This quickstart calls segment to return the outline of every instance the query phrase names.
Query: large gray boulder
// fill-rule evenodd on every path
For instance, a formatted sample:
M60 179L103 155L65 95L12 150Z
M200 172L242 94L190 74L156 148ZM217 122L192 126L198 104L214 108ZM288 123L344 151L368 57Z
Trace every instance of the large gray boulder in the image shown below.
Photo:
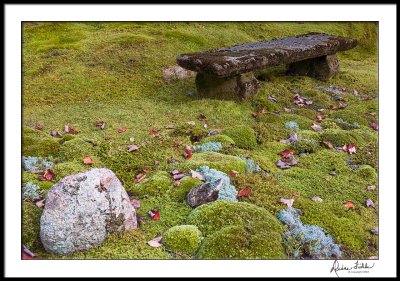
M136 214L135 209L131 206L129 198L120 181L111 170L103 168L97 168L81 173L68 176L62 179L49 190L46 197L46 205L40 221L40 237L46 251L60 255L67 255L77 251L82 251L87 250L102 243L109 233L122 231L137 228Z

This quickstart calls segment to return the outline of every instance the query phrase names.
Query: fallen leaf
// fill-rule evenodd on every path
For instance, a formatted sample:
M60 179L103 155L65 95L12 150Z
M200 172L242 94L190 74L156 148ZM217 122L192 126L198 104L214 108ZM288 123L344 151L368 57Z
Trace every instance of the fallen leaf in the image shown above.
M160 164L160 162L158 161L154 161L154 165L157 166L161 165Z
M118 133L122 133L126 131L127 129L124 127L118 129Z
M325 146L326 148L333 149L333 147L332 143L324 141L323 141L321 142L320 143L320 144Z
M145 173L147 173L151 170L148 168L144 168L143 171Z
M62 138L62 136L58 131L52 130L51 132L50 130L50 135L54 137L61 138Z
M300 193L296 192L293 192L292 195L294 198L299 198L300 197Z
M206 119L206 116L202 113L200 113L198 117L199 120L201 121Z
M349 201L348 201L344 203L344 206L349 209L350 208L355 209L355 206L353 202Z
M84 164L89 165L93 164L93 160L89 157L87 156L83 158L83 162Z
M276 103L279 101L272 95L273 96L268 96L268 100L269 100Z
M317 122L321 122L322 120L326 118L326 116L324 115L318 114L316 117Z
M314 196L310 199L313 201L321 203L322 201L323 203L323 199L319 198L321 197Z
M181 183L179 180L175 180L173 184L175 187L179 187Z
M176 170L176 169L172 171L171 174L174 175L181 173L178 171L180 170Z
M372 185L368 186L365 188L369 191L375 190L376 188L376 186Z
M339 103L338 107L339 109L343 109L347 107L348 105L343 103Z
M237 198L244 197L248 197L250 195L251 191L252 190L248 187L246 187L242 189L238 192L237 197Z
M134 144L130 145L128 147L128 152L130 152L138 150L138 146Z
M375 205L371 199L367 199L366 202L366 207L370 207L375 208Z
M292 109L284 107L284 111L287 112L292 112Z
M134 182L136 183L140 183L145 177L146 175L142 173L138 173L140 174L136 175Z
M290 135L289 133L289 138L285 140L281 139L280 141L279 139L279 142L287 144L298 140L298 135L295 133L291 133Z
M193 121L188 121L190 122L185 122L188 124L192 126L195 126L195 122Z
M292 167L290 165L286 163L281 160L278 160L276 163L277 166L282 169L287 169Z
M342 147L342 150L348 153L349 154L357 153L356 152L356 148L355 144L351 143Z
M282 157L281 160L286 163L292 166L298 164L299 161L292 155L288 155L287 157Z
M36 257L36 255L29 250L25 245L22 245L21 249L22 257L23 260L30 259L32 259Z
M159 132L155 130L152 130L148 133L151 135L156 135L154 136L159 135Z
M134 137L130 137L129 141L130 139L130 142L134 142L135 140L135 138Z
M379 126L378 125L376 122L372 122L371 121L370 126L373 130L378 131Z
M44 175L40 177L39 176L39 180L46 181L52 181L54 179L55 175L54 171L50 169L46 169L48 170L45 170Z
M172 124L169 124L164 128L169 129L173 129L176 127Z
M69 125L64 125L64 132L67 133L72 134L76 134L79 132L69 127Z
M140 201L136 199L132 199L131 202L131 204L135 209L140 208L141 204L140 206Z
M186 176L186 174L182 173L177 174L173 175L173 179L176 180L178 180Z
M313 124L311 127L314 131L321 131L322 129L322 127L314 123Z
M374 235L378 235L379 234L378 227L373 227L375 228L370 229L371 233L376 234Z
M159 236L147 242L148 245L155 248L163 246L162 242L161 244L162 236Z
M379 259L378 256L371 256L367 258L370 260L378 260Z
M333 176L336 176L336 171L331 171L329 174Z
M312 105L313 103L314 102L310 100L306 100L305 103L307 105Z
M233 177L237 177L239 174L240 173L234 170L231 170L228 172L229 176Z
M30 173L43 175L44 174L44 170L34 170L30 171Z
M40 124L35 124L34 129L37 130L42 130L43 128L44 127Z
M153 220L159 220L160 218L160 210L157 210L153 211L155 210L151 210L147 213L152 217Z
M105 122L103 121L96 121L95 124L96 126L102 129L106 128L105 127Z
M287 207L292 207L293 203L294 203L294 199L290 199L280 198L279 202L280 202L287 205Z
M42 199L36 202L35 203L36 206L40 208L43 208L45 205L45 199Z
M187 159L190 159L192 157L192 153L191 150L187 149L185 149L184 157Z
M202 181L206 180L205 179L205 177L201 174L195 171L191 170L190 171L192 178L196 178Z
M251 113L252 117L256 118L260 116L266 112L262 111L260 112L253 112Z
M294 150L288 149L285 150L279 153L280 156L284 158L289 157L287 156L292 155L294 154Z
M322 108L317 109L318 112L322 112L326 109Z
M183 142L181 141L179 141L175 143L174 146L175 147L180 147L178 146L182 145Z

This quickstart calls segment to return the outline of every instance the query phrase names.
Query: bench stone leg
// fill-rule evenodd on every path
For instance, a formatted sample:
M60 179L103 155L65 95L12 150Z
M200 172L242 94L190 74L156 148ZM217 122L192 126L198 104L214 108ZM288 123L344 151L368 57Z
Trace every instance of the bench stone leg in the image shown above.
M248 99L257 94L259 87L259 81L257 80L252 72L249 72L235 76L223 78L212 75L202 73L198 73L196 77L196 85L199 96L204 97L222 99L237 99L244 100Z
M336 55L329 55L327 56L323 56L311 59L309 59L293 63L289 65L287 72L288 75L310 76L323 81L327 81L333 76L339 72L339 62Z

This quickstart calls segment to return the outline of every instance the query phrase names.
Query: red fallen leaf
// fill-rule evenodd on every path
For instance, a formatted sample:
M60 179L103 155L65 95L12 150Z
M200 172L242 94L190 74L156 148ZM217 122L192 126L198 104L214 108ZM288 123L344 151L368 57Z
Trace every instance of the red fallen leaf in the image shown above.
M252 190L248 187L246 187L244 188L238 192L237 197L237 198L244 197L248 197L250 195L251 191Z
M163 246L162 242L161 244L162 236L159 236L147 242L148 245L155 248Z
M344 203L344 206L349 209L350 208L355 209L355 206L353 202L349 201L348 201Z
M64 132L67 133L72 134L76 134L79 132L71 128L67 125L64 125Z
M316 124L314 124L310 127L315 131L321 131L322 129L322 127Z
M342 150L348 153L349 154L356 153L356 148L355 144L351 143L351 144L346 145L342 147Z
M201 121L206 119L206 116L202 113L200 113L198 117L199 120Z
M280 202L287 205L288 207L292 207L293 203L294 203L294 199L290 199L280 198L279 202Z
M105 122L103 121L96 121L95 124L96 126L102 129L106 128L105 127Z
M185 149L184 157L187 159L190 159L192 157L192 153L190 149Z
M92 165L93 164L93 160L88 156L87 156L83 158L83 163L87 165Z
M320 144L325 146L326 147L330 149L333 149L333 147L332 143L324 141L320 142Z
M366 202L366 207L370 207L375 208L375 205L371 199L367 199Z
M140 208L141 204L140 206L140 201L136 199L132 199L131 202L131 204L135 209Z
M239 174L240 173L234 170L231 170L228 172L229 176L233 177L237 177Z
M206 180L205 179L205 177L201 174L197 172L196 171L190 170L192 178L196 178L202 181Z
M61 138L62 138L62 136L58 131L52 130L51 132L50 130L50 135L54 137Z
M179 141L175 143L174 146L175 147L180 147L178 146L182 145L183 142L181 141Z
M173 185L176 187L179 187L181 183L179 180L175 180L177 181L174 181Z
M152 130L148 133L151 135L159 135L159 132L155 130Z
M36 255L29 250L25 245L22 245L21 250L22 258L23 260L32 259L36 257Z
M299 161L293 156L295 155L288 155L288 156L284 158L282 156L281 160L285 163L292 166L298 164Z
M324 115L318 114L316 117L317 122L321 122L322 120L326 118L326 116Z
M40 124L35 124L34 129L37 130L42 130L43 128L44 127Z
M153 211L155 210L151 210L147 213L152 217L153 220L159 220L160 218L160 210L157 210Z
M148 168L144 168L143 171L145 173L149 172L150 170Z
M374 130L378 131L378 127L379 127L377 123L375 122L371 122L370 125L370 127Z
M45 170L45 172L43 176L39 177L39 180L46 181L50 181L54 179L55 175L54 171L50 169L46 169L48 170Z
M130 152L138 150L138 146L133 144L128 146L128 151Z
M124 127L118 129L118 133L122 133L126 131L127 129Z
M136 175L134 182L137 183L141 182L145 177L146 175L142 173L138 173L140 174Z
M292 155L294 154L294 150L288 149L285 150L279 153L280 156L284 158L289 157L287 156Z

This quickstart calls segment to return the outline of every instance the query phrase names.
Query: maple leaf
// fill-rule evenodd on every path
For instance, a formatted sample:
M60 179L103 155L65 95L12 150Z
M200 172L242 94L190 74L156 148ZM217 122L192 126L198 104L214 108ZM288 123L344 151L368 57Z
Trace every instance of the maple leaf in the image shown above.
M366 207L370 207L375 208L375 205L371 199L367 199L366 202Z
M140 201L136 199L132 199L131 202L131 204L135 209L140 208L141 204L140 206Z
M233 177L237 177L239 174L240 173L234 170L231 170L228 172L229 176Z
M206 116L202 113L200 113L198 117L199 120L201 121L206 119Z
M64 125L64 132L67 133L72 134L76 134L79 132L69 127L69 125Z
M138 173L140 174L136 175L134 182L136 183L140 183L145 177L146 175L142 173Z
M162 236L159 236L147 242L148 245L155 248L163 246L162 242L161 244Z
M282 156L281 160L287 164L291 166L298 164L299 161L292 155L288 155L288 156L284 158Z
M277 166L282 169L287 169L292 167L290 165L286 163L281 160L278 160L276 163Z
M372 122L371 121L370 126L373 130L378 131L379 126L378 125L376 122Z
M152 135L156 136L160 134L159 133L158 131L153 129L153 130L150 131L149 134Z
M205 177L201 174L195 171L191 170L190 171L192 178L196 178L202 181L206 180L205 179Z
M191 150L187 149L185 149L184 157L187 159L190 159L192 157L192 153Z
M105 127L105 122L103 121L97 121L96 120L95 125L101 129L104 129Z
M87 165L89 165L93 164L93 160L88 156L87 156L83 158L83 163Z
M314 123L313 124L311 127L314 131L321 131L322 129L322 127Z
M349 209L350 208L355 209L355 206L353 202L349 201L348 201L344 203L344 206Z
M130 145L128 147L128 152L130 152L138 150L138 146L134 144Z
M62 136L58 131L52 130L51 132L50 130L50 135L54 137L61 138L62 138Z
M50 169L46 169L48 170L45 170L44 175L40 177L39 176L39 180L46 181L52 181L54 179L55 175L54 171Z
M34 129L37 130L42 130L43 128L44 127L40 124L35 124Z
M246 187L242 189L238 192L237 197L237 198L244 197L248 197L250 195L251 191L252 190L248 187Z
M152 217L153 220L159 220L160 218L160 210L151 210L147 213Z
M319 197L315 196L314 195L311 199L312 201L319 202L319 203L324 201Z
M118 133L122 133L126 131L127 129L124 127L118 129Z
M318 114L316 117L317 122L321 122L322 120L326 118L326 116L324 115Z
M333 147L332 143L324 141L323 141L321 142L320 143L320 144L325 146L326 148L333 149Z
M342 150L348 153L349 154L357 153L356 152L356 148L355 144L351 143L342 147Z
M288 149L287 149L283 151L278 154L283 158L287 158L289 155L293 155L294 154L294 150Z
M294 203L294 199L290 199L280 198L279 202L280 202L287 205L287 207L292 207L293 203Z

